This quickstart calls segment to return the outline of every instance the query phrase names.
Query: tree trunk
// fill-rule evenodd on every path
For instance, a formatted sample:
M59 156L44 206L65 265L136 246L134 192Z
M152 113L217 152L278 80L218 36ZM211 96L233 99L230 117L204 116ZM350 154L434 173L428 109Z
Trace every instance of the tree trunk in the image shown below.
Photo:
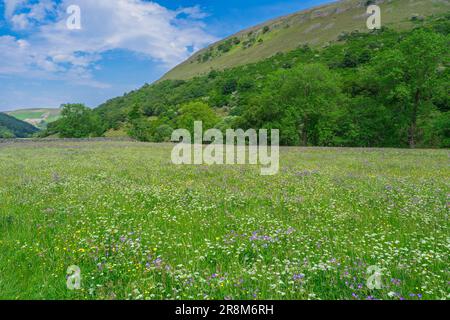
M307 146L308 139L306 127L307 118L303 117L299 119L297 123L297 133L299 138L299 142L298 142L300 146Z
M417 89L415 95L414 103L413 108L411 122L409 133L409 144L410 148L415 148L416 144L417 124L417 118L418 110L420 102L421 95L420 93L420 89Z
M308 141L307 126L307 121L308 121L307 117L305 117L303 122L302 133L302 142L303 146L307 146L308 145Z

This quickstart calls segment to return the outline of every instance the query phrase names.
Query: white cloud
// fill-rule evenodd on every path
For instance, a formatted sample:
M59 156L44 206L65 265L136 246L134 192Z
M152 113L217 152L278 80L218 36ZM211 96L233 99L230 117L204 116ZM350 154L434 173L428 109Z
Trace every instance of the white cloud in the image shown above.
M28 36L22 40L8 35L0 37L0 74L19 74L29 76L62 79L87 85L98 86L104 85L93 80L91 70L96 69L96 63L101 60L102 53L117 49L127 50L157 61L170 68L190 56L188 48L193 47L195 51L217 39L205 31L205 26L201 21L206 15L197 7L170 10L156 3L139 0L64 0L58 5L48 0L42 0L34 4L27 1L4 0L9 21L16 30L26 29ZM69 30L66 26L67 15L66 8L74 3L81 7L81 30Z
M26 29L30 26L28 18L26 14L18 14L13 16L12 15L11 21L15 30L21 30Z
M27 2L27 0L4 0L5 10L5 17L11 17L11 16L16 9L22 5L22 4Z
M38 2L29 4L28 1L23 0L19 2L16 0L16 5L13 5L14 10L9 15L12 17L9 17L13 25L13 29L18 30L22 30L37 26L41 22L45 22L48 16L53 13L57 10L57 5L51 0L41 0ZM20 11L20 13L13 14L16 11Z
M27 72L28 69L26 65L31 62L30 58L28 54L29 43L25 40L18 40L11 36L2 36L0 39L0 61L3 61L0 65L0 74L18 74L22 73Z
M201 10L200 6L197 5L197 6L186 8L182 8L178 10L177 11L178 14L184 13L194 19L203 19L209 16L210 15L206 13Z

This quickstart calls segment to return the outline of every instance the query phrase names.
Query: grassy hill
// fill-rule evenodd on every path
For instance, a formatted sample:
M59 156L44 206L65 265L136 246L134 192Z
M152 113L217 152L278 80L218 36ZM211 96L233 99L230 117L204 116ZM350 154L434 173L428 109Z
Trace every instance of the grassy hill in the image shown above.
M450 2L446 0L345 0L331 4L313 8L276 19L240 32L214 44L196 53L190 58L167 73L162 79L188 79L200 74L204 74L214 70L220 70L259 61L280 52L286 52L306 44L318 48L325 46L336 40L344 33L356 30L367 31L366 22L367 18L366 9L368 4L375 3L379 5L382 11L382 25L397 30L403 30L412 27L414 19L419 19L423 17L448 11L450 7Z
M60 114L61 110L56 108L36 108L34 109L24 109L7 112L5 113L15 118L26 122L38 128L42 129L46 127L50 123L55 121L60 118Z
M36 127L26 122L17 119L4 113L0 113L0 138L15 138L13 137L23 138L27 137L39 131Z

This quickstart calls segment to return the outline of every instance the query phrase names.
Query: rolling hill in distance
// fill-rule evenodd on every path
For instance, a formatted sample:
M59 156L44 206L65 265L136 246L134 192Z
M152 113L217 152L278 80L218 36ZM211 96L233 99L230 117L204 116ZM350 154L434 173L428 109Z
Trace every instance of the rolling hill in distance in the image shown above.
M61 109L57 108L36 108L32 109L21 109L12 111L4 112L7 114L19 120L29 123L37 128L41 129L45 128L48 124L53 122L59 119L60 115Z
M25 138L39 131L39 129L32 125L26 122L20 120L16 118L5 113L0 113L0 138Z
M215 70L221 70L259 61L272 56L280 52L287 52L303 45L319 48L325 46L338 39L342 33L356 31L368 31L366 25L367 17L366 10L369 4L376 4L380 6L381 10L382 25L395 30L404 30L413 27L412 17L419 19L423 17L448 11L450 7L448 0L344 0L327 5L316 7L272 20L242 31L199 51L187 60L165 74L162 79L184 80Z

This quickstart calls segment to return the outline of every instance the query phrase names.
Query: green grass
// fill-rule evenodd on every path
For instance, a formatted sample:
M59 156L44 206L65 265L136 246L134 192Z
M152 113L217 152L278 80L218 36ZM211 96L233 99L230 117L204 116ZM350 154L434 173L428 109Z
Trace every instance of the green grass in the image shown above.
M314 8L276 19L240 32L230 37L237 37L243 42L249 39L248 34L251 31L265 41L260 44L256 44L245 50L242 45L235 46L231 51L224 54L217 55L212 59L206 62L197 62L198 56L203 54L210 48L215 48L227 38L205 49L199 51L190 58L167 73L162 79L187 79L209 72L213 69L220 70L263 60L279 52L287 52L305 44L318 48L336 40L342 32L367 31L366 20L366 6L360 4L367 2L363 0L340 1L320 7ZM414 25L410 20L413 15L429 16L450 11L450 2L446 0L436 0L432 1L420 0L393 0L378 3L382 11L382 25L397 30L410 29ZM262 35L262 31L265 24L272 28L270 32Z
M16 112L14 117L20 120L22 120L34 118L34 119L41 118L43 114L43 112L32 112L22 111L24 112L17 113Z
M281 173L268 177L260 176L258 168L253 166L176 166L170 163L171 146L128 142L41 142L0 145L0 299L335 299L365 299L368 295L380 299L417 299L419 293L423 299L449 298L448 258L449 248L449 183L448 150L281 148ZM66 287L66 270L71 265L79 265L82 273L82 290L70 292ZM373 264L382 268L384 288L370 291L366 286L367 268Z

